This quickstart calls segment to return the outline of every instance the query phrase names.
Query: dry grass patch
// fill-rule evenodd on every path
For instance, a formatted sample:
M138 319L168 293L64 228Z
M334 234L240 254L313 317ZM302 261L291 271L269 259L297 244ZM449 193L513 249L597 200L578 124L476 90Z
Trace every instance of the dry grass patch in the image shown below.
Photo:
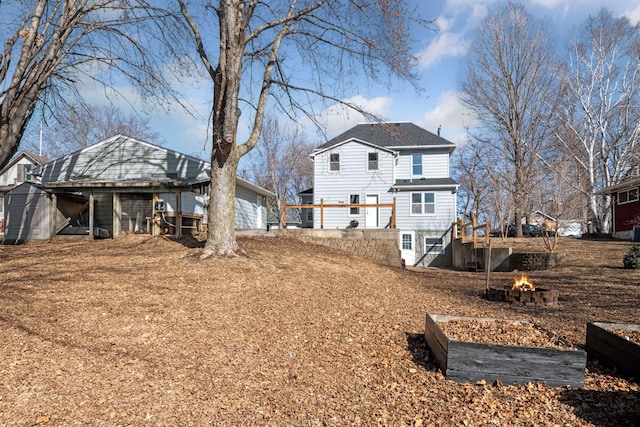
M638 323L640 271L622 269L622 258L630 245L624 242L563 241L560 249L568 253L565 267L530 275L542 285L561 290L560 305L552 308L526 307L487 301L479 297L485 282L484 274L431 269L395 270L337 251L284 238L239 238L247 257L199 259L200 245L197 241L130 236L118 240L32 243L21 246L0 246L0 330L2 338L0 349L0 425L417 425L626 425L633 425L640 415L639 383L590 364L585 389L468 385L449 382L435 369L422 337L426 312L528 319L583 345L587 320ZM492 275L494 283L513 280L513 272ZM531 245L537 239L510 242Z

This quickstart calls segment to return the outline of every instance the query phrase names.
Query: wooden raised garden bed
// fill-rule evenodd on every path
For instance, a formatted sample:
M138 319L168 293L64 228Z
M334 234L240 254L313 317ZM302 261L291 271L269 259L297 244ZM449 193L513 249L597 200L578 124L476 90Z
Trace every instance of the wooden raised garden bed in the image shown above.
M479 322L503 322L499 319L433 314L426 314L425 337L426 343L437 364L447 378L457 382L473 383L483 380L489 383L500 382L504 384L521 384L544 382L549 386L570 386L577 388L584 386L586 358L586 351L569 346L565 349L529 346L494 344L483 342L453 340L447 336L439 325L453 320L461 320ZM530 325L528 322L519 320L514 322Z
M615 367L622 372L636 377L640 377L640 344L637 340L629 339L628 335L636 335L640 330L640 324L628 324L597 322L589 322L587 325L586 348L590 357L594 357L602 361L607 364ZM630 332L627 334L623 333L626 331Z

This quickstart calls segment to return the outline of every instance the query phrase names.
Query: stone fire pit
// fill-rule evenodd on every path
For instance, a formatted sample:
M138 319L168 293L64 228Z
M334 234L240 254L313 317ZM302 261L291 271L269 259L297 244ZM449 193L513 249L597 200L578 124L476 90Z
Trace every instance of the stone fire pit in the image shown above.
M558 290L539 288L530 283L526 275L522 275L519 279L515 279L514 284L506 286L491 286L486 291L486 296L488 300L495 301L503 301L513 303L519 303L527 305L557 305L559 294Z
M551 289L537 288L533 291L529 290L513 290L511 286L490 286L486 293L487 299L493 301L504 301L514 303L519 303L527 305L557 305L558 301L559 291Z

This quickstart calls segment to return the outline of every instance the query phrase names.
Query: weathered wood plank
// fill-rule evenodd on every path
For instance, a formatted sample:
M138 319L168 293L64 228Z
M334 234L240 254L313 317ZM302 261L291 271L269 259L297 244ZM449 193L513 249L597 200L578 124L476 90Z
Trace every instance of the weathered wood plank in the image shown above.
M636 324L604 323L605 322L588 322L587 327L586 348L590 357L594 357L609 365L613 365L624 373L635 376L640 376L640 345L621 336L612 332L613 330L620 329L631 331L640 331L640 325Z
M445 374L447 377L454 372L456 377L465 372L470 378L477 374L488 382L499 380L505 383L524 384L522 383L543 381L552 386L572 385L574 387L582 387L584 383L584 370L586 363L586 352L579 350L564 350L547 348L525 347L451 341L449 346L447 370Z
M447 366L448 339L444 333L434 320L428 315L426 316L425 333L425 339L428 347L435 359L437 364L443 372L446 372Z
M475 382L484 380L490 383L499 380L505 384L525 384L529 382L544 382L549 386L564 386L569 385L575 388L584 387L586 352L576 348L568 350L549 348L501 345L451 340L436 323L454 320L494 321L501 319L444 315L427 314L425 337L427 345L443 373L447 378L460 382Z

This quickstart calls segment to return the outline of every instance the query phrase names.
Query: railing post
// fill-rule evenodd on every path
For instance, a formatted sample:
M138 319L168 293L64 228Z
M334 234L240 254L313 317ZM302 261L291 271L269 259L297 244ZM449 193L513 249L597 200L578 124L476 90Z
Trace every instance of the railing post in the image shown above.
M485 222L485 244L489 244L490 238L490 230L489 223L487 222Z
M285 229L286 229L287 208L287 204L286 200L283 200L283 218L281 218L282 224L282 228Z
M323 229L324 227L324 222L323 217L324 215L323 200L322 198L320 201L320 228Z
M471 226L472 224L472 229L473 245L475 249L477 242L477 229L476 231L477 223L477 219L474 217L472 217Z
M396 227L396 212L397 208L396 201L396 197L393 198L392 217L392 221L391 228L395 229Z

